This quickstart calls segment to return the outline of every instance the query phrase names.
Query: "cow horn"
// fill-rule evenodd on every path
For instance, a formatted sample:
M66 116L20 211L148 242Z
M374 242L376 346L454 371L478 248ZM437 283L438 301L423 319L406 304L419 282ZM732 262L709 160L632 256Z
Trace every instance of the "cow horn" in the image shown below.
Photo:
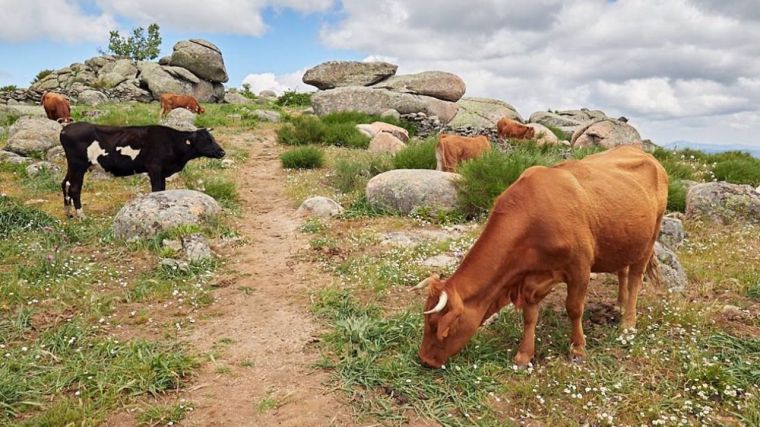
M428 314L437 313L443 310L447 304L448 298L446 291L442 291L440 295L439 300L436 306L430 310L424 312L422 313L426 315Z
M440 278L438 274L434 274L430 276L429 276L413 287L407 290L410 292L422 289L429 285L429 284L432 280L436 280Z

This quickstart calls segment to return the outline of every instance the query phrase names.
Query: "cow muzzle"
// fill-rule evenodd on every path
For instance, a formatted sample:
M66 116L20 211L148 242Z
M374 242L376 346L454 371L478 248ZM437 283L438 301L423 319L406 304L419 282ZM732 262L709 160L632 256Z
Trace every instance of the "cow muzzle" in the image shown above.
M221 149L217 151L214 156L215 158L220 159L224 157L226 153L225 152L223 149Z

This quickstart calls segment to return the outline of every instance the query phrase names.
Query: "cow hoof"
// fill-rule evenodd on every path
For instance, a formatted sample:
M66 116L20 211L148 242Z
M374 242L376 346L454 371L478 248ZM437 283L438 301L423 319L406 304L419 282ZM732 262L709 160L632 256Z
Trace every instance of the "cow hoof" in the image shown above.
M569 362L573 364L579 365L585 362L586 358L586 353L584 347L578 347L571 344L571 348L568 357Z
M76 209L75 211L75 215L77 219L82 220L86 219L86 215L83 213L82 209Z
M518 352L514 360L516 366L521 369L526 369L530 363L532 356L527 354Z

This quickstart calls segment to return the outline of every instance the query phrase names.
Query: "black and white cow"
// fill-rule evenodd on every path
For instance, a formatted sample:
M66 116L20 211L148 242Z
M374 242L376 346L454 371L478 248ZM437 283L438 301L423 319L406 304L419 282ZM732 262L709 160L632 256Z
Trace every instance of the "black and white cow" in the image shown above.
M78 122L65 127L60 133L60 141L65 151L67 162L67 173L61 185L64 198L64 205L67 215L71 216L70 208L72 200L77 216L83 216L80 196L85 172L93 168L99 168L116 176L126 176L146 172L150 175L151 191L165 191L165 181L167 177L182 170L189 160L201 157L221 158L226 154L206 128L195 131L181 131L160 125L121 127L96 125L84 122Z

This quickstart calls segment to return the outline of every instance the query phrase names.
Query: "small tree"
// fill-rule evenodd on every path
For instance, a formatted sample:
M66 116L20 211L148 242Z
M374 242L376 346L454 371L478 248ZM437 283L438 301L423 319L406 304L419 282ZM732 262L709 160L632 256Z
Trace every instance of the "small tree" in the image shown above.
M162 41L159 31L160 27L156 22L148 26L146 37L145 30L141 27L137 27L132 30L132 34L129 38L122 37L116 29L110 32L108 51L117 56L127 57L135 61L139 61L153 59L157 58L160 52L160 45ZM100 53L105 53L101 50Z

